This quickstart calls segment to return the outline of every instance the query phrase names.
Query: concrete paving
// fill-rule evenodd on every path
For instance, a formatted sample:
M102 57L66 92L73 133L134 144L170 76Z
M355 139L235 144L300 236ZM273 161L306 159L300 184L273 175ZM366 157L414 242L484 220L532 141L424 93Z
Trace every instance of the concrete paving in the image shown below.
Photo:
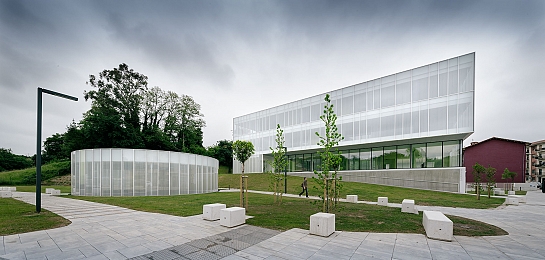
M420 210L436 210L444 213L478 220L498 226L510 233L506 236L484 237L471 237L455 236L452 242L432 240L420 234L354 232L336 232L327 238L310 235L308 230L292 229L276 235L266 230L254 230L255 238L261 237L262 241L253 245L248 243L241 247L243 241L233 242L229 245L230 232L237 234L245 234L244 228L256 228L246 225L233 229L221 227L217 221L203 221L200 215L189 217L176 217L162 214L139 212L119 207L44 195L42 201L42 207L73 221L71 225L65 227L43 231L0 237L0 258L15 259L186 259L451 259L545 259L545 226L542 222L545 218L545 194L538 191L532 191L527 193L527 203L516 206L505 206L495 209L472 209L416 206ZM34 193L14 193L16 198L34 204ZM193 248L187 246L200 249L199 253L185 251ZM401 206L397 204L388 204L393 207ZM259 236L260 232L269 236ZM285 195L293 198L297 195Z

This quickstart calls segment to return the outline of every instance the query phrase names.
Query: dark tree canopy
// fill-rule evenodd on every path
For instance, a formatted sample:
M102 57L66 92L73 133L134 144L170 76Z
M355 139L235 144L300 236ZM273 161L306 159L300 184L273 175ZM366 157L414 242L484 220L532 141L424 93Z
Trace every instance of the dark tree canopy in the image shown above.
M233 142L228 140L220 140L214 145L208 148L208 155L218 160L220 165L229 167L229 169L232 169L233 165Z
M27 168L33 166L33 164L32 160L28 157L20 155L16 155L12 153L11 149L0 148L0 172L5 171L15 170Z
M158 87L148 88L147 83L148 77L131 69L125 64L121 64L116 68L100 72L97 76L91 74L87 83L93 90L83 92L86 101L91 101L91 109L84 113L83 118L80 122L72 122L67 128L66 133L55 135L46 139L44 153L52 159L69 159L71 151L92 148L126 148L177 151L200 154L206 154L207 150L203 146L203 133L202 129L205 125L200 105L194 101L192 97L175 93L170 91L165 91Z

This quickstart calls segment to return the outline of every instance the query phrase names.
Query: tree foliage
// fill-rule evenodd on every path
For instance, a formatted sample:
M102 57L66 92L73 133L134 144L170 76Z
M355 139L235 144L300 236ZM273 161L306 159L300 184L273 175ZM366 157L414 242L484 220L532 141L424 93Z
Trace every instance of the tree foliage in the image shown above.
M31 167L34 165L32 161L29 157L20 155L17 155L13 154L11 149L0 148L0 172L4 171L8 171L22 169Z
M229 140L219 140L215 145L208 147L208 156L212 157L218 160L220 165L229 167L230 171L232 170L233 164L233 142Z
M97 75L90 75L87 83L93 89L84 92L85 101L91 101L91 108L83 114L83 119L79 122L72 122L64 134L56 134L46 139L44 146L44 155L47 160L64 159L69 159L71 151L82 149L99 148L128 148L161 150L185 152L205 155L207 151L203 146L203 129L205 125L204 116L201 112L201 106L190 96L177 94L171 91L165 91L158 87L148 88L148 77L133 70L124 63L110 70L104 70Z
M337 177L337 170L342 160L338 153L338 149L334 151L333 147L337 146L340 141L344 139L338 131L336 124L337 117L333 109L329 94L326 94L324 99L326 102L323 113L319 118L325 123L325 135L321 137L318 132L314 133L319 137L318 145L323 148L318 152L321 158L321 171L314 170L315 177L314 178L324 194L319 196L322 198L323 206L323 211L327 212L335 206L336 207L340 192L342 188L342 176Z
M476 163L474 164L472 174L474 175L475 191L475 192L477 196L477 200L480 200L480 194L482 175L486 172L486 168L478 163Z
M284 182L282 181L284 177L283 172L287 166L286 153L285 142L285 138L282 130L279 123L277 126L276 138L275 136L276 148L269 147L272 153L273 160L274 161L270 162L272 170L269 174L271 183L270 182L270 187L274 193L274 201L280 203L281 205L282 201Z
M489 165L489 167L487 167L485 171L486 175L487 187L488 194L488 198L492 197L491 196L491 191L495 184L495 175L497 172L497 170Z
M507 168L505 168L503 173L502 175L502 179L511 179L512 183L513 184L514 184L514 180L517 174L516 172L511 171ZM511 188L512 191L514 185L512 185Z
M253 145L250 141L236 140L233 144L233 154L234 158L242 164L242 174L244 174L245 170L245 162L254 154L255 150Z

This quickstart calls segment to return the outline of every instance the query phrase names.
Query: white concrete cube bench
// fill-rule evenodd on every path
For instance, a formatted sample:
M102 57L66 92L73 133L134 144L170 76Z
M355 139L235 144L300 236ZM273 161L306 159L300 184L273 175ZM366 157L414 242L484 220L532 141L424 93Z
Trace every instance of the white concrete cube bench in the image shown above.
M60 195L60 190L54 189L51 191L51 195Z
M335 214L328 213L324 213L320 212L321 213L317 213L310 216L310 234L327 237L331 235L331 234L335 232Z
M499 188L494 188L494 195L505 195L505 191L503 189Z
M346 200L347 202L356 203L358 202L358 195L347 195Z
M52 191L56 189L53 188L46 188L45 191L46 194L52 194Z
M402 202L402 212L409 213L418 214L418 210L415 208L415 204L414 200L406 199L405 198Z
M219 220L220 218L220 210L226 208L226 206L225 204L215 203L213 204L207 204L203 205L203 219L208 220Z
M452 241L453 235L453 222L441 212L437 211L423 211L423 225L425 229L427 237L433 239L448 241Z
M11 198L12 196L12 192L9 190L1 190L0 193L0 197L3 198Z
M245 208L237 207L232 207L230 208L221 209L220 212L220 225L228 227L232 227L244 224L246 216L245 215Z
M510 197L517 198L519 203L526 203L526 196L520 195L510 195L507 197Z
M388 204L388 197L378 197L378 205L385 206L389 205Z
M16 187L0 187L0 190L9 191L16 191Z
M506 204L509 205L518 205L519 203L519 199L517 197L513 197L513 195L509 196L508 196L506 200Z
M508 191L508 195L515 195L515 191Z

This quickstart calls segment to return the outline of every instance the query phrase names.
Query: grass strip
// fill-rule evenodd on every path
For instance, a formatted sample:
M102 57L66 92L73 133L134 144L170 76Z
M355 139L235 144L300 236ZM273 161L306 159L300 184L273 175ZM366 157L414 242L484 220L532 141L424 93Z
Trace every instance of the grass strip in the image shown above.
M12 198L0 198L0 236L10 235L55 228L66 226L70 224L70 221L49 211L43 209L39 214L35 212L35 206Z
M497 207L503 204L506 199L498 198L482 198L478 200L473 195L423 190L363 183L351 182L343 182L343 188L341 192L341 198L346 198L346 195L358 195L358 200L371 201L377 201L378 197L388 197L389 203L400 203L405 199L413 199L417 205L428 206L435 206L456 207L482 209L493 208ZM269 186L270 182L267 174L256 173L248 174L248 188L251 190L270 191ZM220 174L218 183L220 188L239 188L240 174ZM299 194L301 190L302 177L294 176L288 176L287 181L288 194ZM315 180L309 178L309 195L316 196L324 193L318 189Z

